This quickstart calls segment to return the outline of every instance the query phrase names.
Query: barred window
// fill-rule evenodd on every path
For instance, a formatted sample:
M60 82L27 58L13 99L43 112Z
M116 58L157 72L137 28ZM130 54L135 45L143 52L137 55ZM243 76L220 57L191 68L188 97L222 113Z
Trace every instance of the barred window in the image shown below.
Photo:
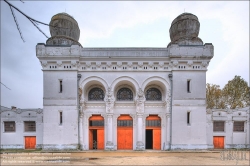
M91 101L103 101L105 96L103 90L99 88L94 88L90 90L88 96L88 100Z
M161 125L161 121L159 120L146 120L146 126L155 127L160 127Z
M26 121L28 122L24 122L25 132L36 131L36 125L35 121Z
M224 131L224 121L214 121L213 124L213 131Z
M146 100L153 101L161 101L162 99L162 95L160 91L161 90L159 90L155 88L151 88L147 90L146 93Z
M131 120L118 120L117 122L117 126L123 126L124 127L133 126L133 121Z
M90 120L89 122L89 126L104 126L104 120Z
M234 121L233 131L240 132L244 132L244 121Z
M121 88L117 93L117 100L120 101L132 101L133 99L133 95L132 91L128 88Z
M8 122L4 122L4 131L7 132L15 132L15 122L14 121L10 121Z

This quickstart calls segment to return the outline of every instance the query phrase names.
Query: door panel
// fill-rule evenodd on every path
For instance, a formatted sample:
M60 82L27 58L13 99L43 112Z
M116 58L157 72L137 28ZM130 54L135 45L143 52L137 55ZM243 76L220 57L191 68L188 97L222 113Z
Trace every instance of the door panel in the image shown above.
M161 129L154 129L153 132L153 149L156 150L161 150Z
M97 132L97 149L99 150L103 150L104 148L104 130L102 129L98 129Z
M36 137L34 136L26 136L25 139L25 149L35 149L36 147Z
M125 149L131 149L132 151L133 147L133 129L132 128L128 128L127 130L126 128L126 138L125 136L126 140L125 143L126 141Z
M219 149L224 149L224 137L222 136L214 136L213 139L214 148Z
M93 130L89 130L89 149L93 149Z
M133 148L133 130L132 126L131 128L119 128L118 126L117 131L117 142L118 146L117 147L119 151L119 149L123 149L132 150Z
M118 147L117 145L118 151L120 149L124 149L125 145L125 141L124 140L125 134L123 129L119 128L117 128L117 138L118 142L117 140Z

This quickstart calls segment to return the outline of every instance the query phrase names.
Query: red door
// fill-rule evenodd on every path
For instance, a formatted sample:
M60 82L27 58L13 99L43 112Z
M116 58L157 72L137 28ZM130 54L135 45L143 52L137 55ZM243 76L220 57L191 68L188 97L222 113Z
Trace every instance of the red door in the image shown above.
M93 130L89 130L89 149L93 149Z
M117 149L120 150L118 149L128 150L132 150L133 148L133 122L132 117L131 117L128 115L121 115L117 120Z
M146 129L152 129L153 131L153 150L161 150L161 118L157 115L151 115L146 118ZM146 143L147 145L147 142Z
M104 148L104 130L102 129L98 129L97 132L97 149L99 150L103 150Z
M95 145L97 146L96 149L101 150L105 149L104 148L104 118L100 115L92 115L89 119L89 149L95 149L94 145L94 140L98 143L96 144Z
M224 149L224 137L222 136L214 136L213 139L214 148L217 149Z
M25 136L25 149L35 149L36 147L36 137L34 136Z
M161 129L153 129L153 149L156 150L161 150Z

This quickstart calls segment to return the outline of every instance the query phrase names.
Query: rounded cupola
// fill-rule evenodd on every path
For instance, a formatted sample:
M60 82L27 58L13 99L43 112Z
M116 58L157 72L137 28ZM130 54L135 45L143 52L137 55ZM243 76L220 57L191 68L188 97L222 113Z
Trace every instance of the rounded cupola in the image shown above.
M76 45L74 44L80 45L80 43L78 42L80 35L80 30L77 22L73 17L66 13L58 13L52 17L50 23L49 22L50 28L50 32L51 36L46 42L46 44L51 45Z
M169 44L189 45L203 45L203 41L198 37L199 33L200 25L198 18L198 17L193 14L189 13L183 13L174 19L169 30L169 32L171 41Z

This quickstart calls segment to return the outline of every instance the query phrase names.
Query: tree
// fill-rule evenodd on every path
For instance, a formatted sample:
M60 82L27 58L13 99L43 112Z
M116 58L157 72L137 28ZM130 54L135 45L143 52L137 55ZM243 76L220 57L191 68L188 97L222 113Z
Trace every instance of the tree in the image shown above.
M233 80L228 81L228 82L222 90L222 95L225 101L226 106L231 109L240 108L245 107L250 105L250 88L245 80L239 76L236 75Z
M222 90L221 90L219 85L211 84L207 83L206 86L206 95L207 109L222 109L226 108L225 102L224 102L222 94Z

